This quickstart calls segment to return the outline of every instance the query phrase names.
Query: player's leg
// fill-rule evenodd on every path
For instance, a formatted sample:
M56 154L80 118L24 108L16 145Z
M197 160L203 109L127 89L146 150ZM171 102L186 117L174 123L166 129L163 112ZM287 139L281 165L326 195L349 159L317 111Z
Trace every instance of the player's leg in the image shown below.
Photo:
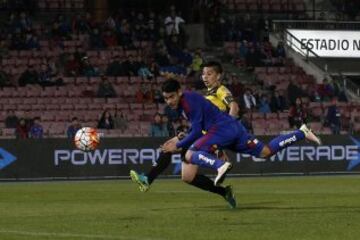
M231 170L232 166L233 165L229 162L224 161L216 157L216 155L204 150L192 151L194 150L188 150L185 157L187 162L192 164L217 170L218 173L214 181L214 183L216 186L221 184L224 180L227 173Z
M314 142L317 144L321 144L320 139L304 124L299 129L287 134L281 135L274 138L267 144L265 144L257 139L251 134L245 132L239 136L238 141L232 149L236 151L236 152L247 153L257 157L267 158L273 155L281 150L294 144L295 143L304 139Z
M222 196L228 203L231 209L236 207L236 200L231 186L230 185L225 187L221 186L215 186L213 181L208 177L204 175L200 174L198 174L198 166L184 162L182 162L182 180L187 183L198 188L202 189L202 190L211 192Z
M226 146L232 144L236 141L237 137L240 133L240 125L236 122L231 122L225 124L217 125L213 126L207 133L194 142L194 143L187 152L185 158L188 163L191 163L196 165L214 169L216 169L218 173L214 181L214 185L219 185L223 182L226 175L232 168L232 163L225 161L225 162L217 157L214 153L214 146L219 146L217 147Z
M304 123L299 129L287 134L281 135L278 136L273 139L266 145L265 145L260 154L260 157L266 158L271 156L283 149L294 144L295 143L304 139L306 139L315 143L319 145L321 144L321 141Z
M137 183L139 186L139 190L143 192L146 192L150 187L150 186L157 177L170 165L171 161L172 154L170 153L165 153L161 152L156 162L156 165L151 168L147 174L140 174L133 170L130 171L130 176L133 182Z

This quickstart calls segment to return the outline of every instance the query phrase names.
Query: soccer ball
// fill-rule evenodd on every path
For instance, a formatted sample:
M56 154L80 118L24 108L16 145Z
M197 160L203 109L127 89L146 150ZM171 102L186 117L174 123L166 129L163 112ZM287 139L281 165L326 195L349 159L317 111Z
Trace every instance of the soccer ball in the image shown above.
M97 132L95 128L87 127L83 127L76 132L76 134L74 138L75 147L83 151L92 151L96 149L100 142L99 134Z

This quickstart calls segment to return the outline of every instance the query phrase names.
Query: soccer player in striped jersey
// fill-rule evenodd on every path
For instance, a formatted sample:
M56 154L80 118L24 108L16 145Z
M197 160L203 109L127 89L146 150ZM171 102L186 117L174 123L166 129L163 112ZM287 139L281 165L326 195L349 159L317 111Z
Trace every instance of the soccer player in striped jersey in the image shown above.
M235 102L231 93L225 86L221 84L221 79L223 71L221 64L217 62L208 62L203 65L202 70L202 79L207 89L205 97L222 111L226 111L235 118L237 118L239 109L238 104ZM206 191L221 195L228 203L231 208L236 208L236 202L231 185L225 187L221 186L215 186L213 180L206 176L198 173L198 166L193 164L187 163L183 161L182 164L182 181ZM153 181L157 178L158 175L162 173L171 162L172 153L161 153L157 161L157 165L151 168L150 170L146 175L140 174L133 170L130 171L130 175L133 181L139 185L139 189L144 192L148 190ZM177 138L181 138L185 135L181 132ZM223 158L227 158L225 154Z

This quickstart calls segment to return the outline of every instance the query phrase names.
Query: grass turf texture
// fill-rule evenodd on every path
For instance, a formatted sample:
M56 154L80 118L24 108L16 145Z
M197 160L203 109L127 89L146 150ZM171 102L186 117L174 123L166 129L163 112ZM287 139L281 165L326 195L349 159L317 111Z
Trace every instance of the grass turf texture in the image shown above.
M331 177L290 177L256 178L237 178L227 179L225 183L231 183L234 187L239 207L234 210L229 209L222 198L187 185L178 180L158 180L147 193L140 193L135 184L127 180L111 181L16 183L0 183L0 240L85 239L140 239L157 240L168 239L172 240L183 239L237 239L277 239L327 239L360 239L360 176L333 176Z

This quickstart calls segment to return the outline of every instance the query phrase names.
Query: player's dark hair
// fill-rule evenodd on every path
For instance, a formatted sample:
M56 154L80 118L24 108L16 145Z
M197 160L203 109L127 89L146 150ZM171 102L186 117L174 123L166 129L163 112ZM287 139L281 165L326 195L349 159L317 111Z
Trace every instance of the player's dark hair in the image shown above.
M211 61L204 63L202 66L202 68L206 67L210 67L214 69L217 73L222 74L223 72L223 70L222 66L219 62L215 61Z
M180 84L177 80L173 79L168 79L170 80L166 80L162 85L162 92L170 93L171 92L176 92L181 88Z

